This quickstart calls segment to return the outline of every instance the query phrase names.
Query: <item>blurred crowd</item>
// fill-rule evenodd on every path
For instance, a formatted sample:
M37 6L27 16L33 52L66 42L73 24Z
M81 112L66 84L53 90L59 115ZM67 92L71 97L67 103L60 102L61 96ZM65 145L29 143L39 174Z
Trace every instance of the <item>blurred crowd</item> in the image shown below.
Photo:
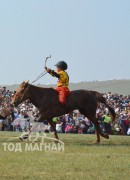
M99 104L97 109L96 116L98 122L99 120L100 127L102 131L108 133L108 134L123 135L130 135L130 95L126 96L121 95L117 94L112 94L110 91L109 93L105 93L104 96L107 100L109 105L114 108L114 109L116 113L116 119L114 123L112 123L108 110L103 104ZM8 115L5 119L0 119L0 130L5 131L28 131L31 127L37 120L39 116L38 111L38 109L28 100L18 106L18 108L10 107L11 100L15 93L15 92L6 89L6 87L1 87L0 90L0 115L4 106L9 107L10 111ZM85 117L77 110L76 110L72 112L74 113L63 115L65 116L58 117L54 117L53 120L54 121L56 125L56 129L58 133L74 133L91 134L95 133L95 128L91 121L86 117ZM51 128L46 120L44 122L45 126L44 131L47 132L51 131Z

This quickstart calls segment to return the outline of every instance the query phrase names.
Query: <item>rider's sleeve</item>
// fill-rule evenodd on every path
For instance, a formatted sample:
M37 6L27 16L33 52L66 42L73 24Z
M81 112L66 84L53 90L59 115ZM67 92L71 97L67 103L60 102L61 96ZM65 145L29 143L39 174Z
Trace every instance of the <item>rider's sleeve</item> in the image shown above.
M52 70L48 73L55 77L60 78L60 75L58 74L53 70Z

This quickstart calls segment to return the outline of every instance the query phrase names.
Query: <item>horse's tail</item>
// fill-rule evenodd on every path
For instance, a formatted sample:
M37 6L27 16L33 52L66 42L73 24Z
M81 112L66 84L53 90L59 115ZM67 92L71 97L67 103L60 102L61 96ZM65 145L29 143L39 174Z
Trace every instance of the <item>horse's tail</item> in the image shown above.
M93 91L96 96L96 97L98 101L99 102L105 104L105 105L108 109L110 114L110 116L112 120L112 122L115 120L116 114L113 108L111 107L110 106L107 102L105 98L104 98L102 94L95 91Z

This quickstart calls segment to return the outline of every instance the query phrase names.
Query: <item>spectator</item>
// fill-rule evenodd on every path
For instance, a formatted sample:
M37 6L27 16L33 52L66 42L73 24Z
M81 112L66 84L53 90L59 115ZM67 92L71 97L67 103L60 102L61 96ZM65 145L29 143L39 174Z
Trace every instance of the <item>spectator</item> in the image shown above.
M72 131L72 124L68 124L65 129L65 133L71 133Z
M111 124L111 119L108 113L106 115L106 112L103 116L103 123L105 131L105 133L110 134L111 134L111 126L110 122Z
M62 124L59 120L58 123L56 125L56 130L58 133L62 133Z
M130 135L130 124L127 131L127 135Z

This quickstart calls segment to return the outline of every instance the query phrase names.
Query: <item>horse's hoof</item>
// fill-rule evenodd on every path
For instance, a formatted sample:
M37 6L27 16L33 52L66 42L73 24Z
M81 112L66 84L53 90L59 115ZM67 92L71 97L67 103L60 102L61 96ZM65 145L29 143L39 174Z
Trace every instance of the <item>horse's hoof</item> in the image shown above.
M21 137L18 138L22 141L23 141L25 140Z
M110 135L106 134L103 136L107 139L109 139L109 136Z
M101 142L98 140L96 140L92 143L95 144L99 144Z
M19 137L20 140L25 141L28 139L28 135L26 135L22 137Z
M59 142L58 138L57 140L54 141L57 145Z

